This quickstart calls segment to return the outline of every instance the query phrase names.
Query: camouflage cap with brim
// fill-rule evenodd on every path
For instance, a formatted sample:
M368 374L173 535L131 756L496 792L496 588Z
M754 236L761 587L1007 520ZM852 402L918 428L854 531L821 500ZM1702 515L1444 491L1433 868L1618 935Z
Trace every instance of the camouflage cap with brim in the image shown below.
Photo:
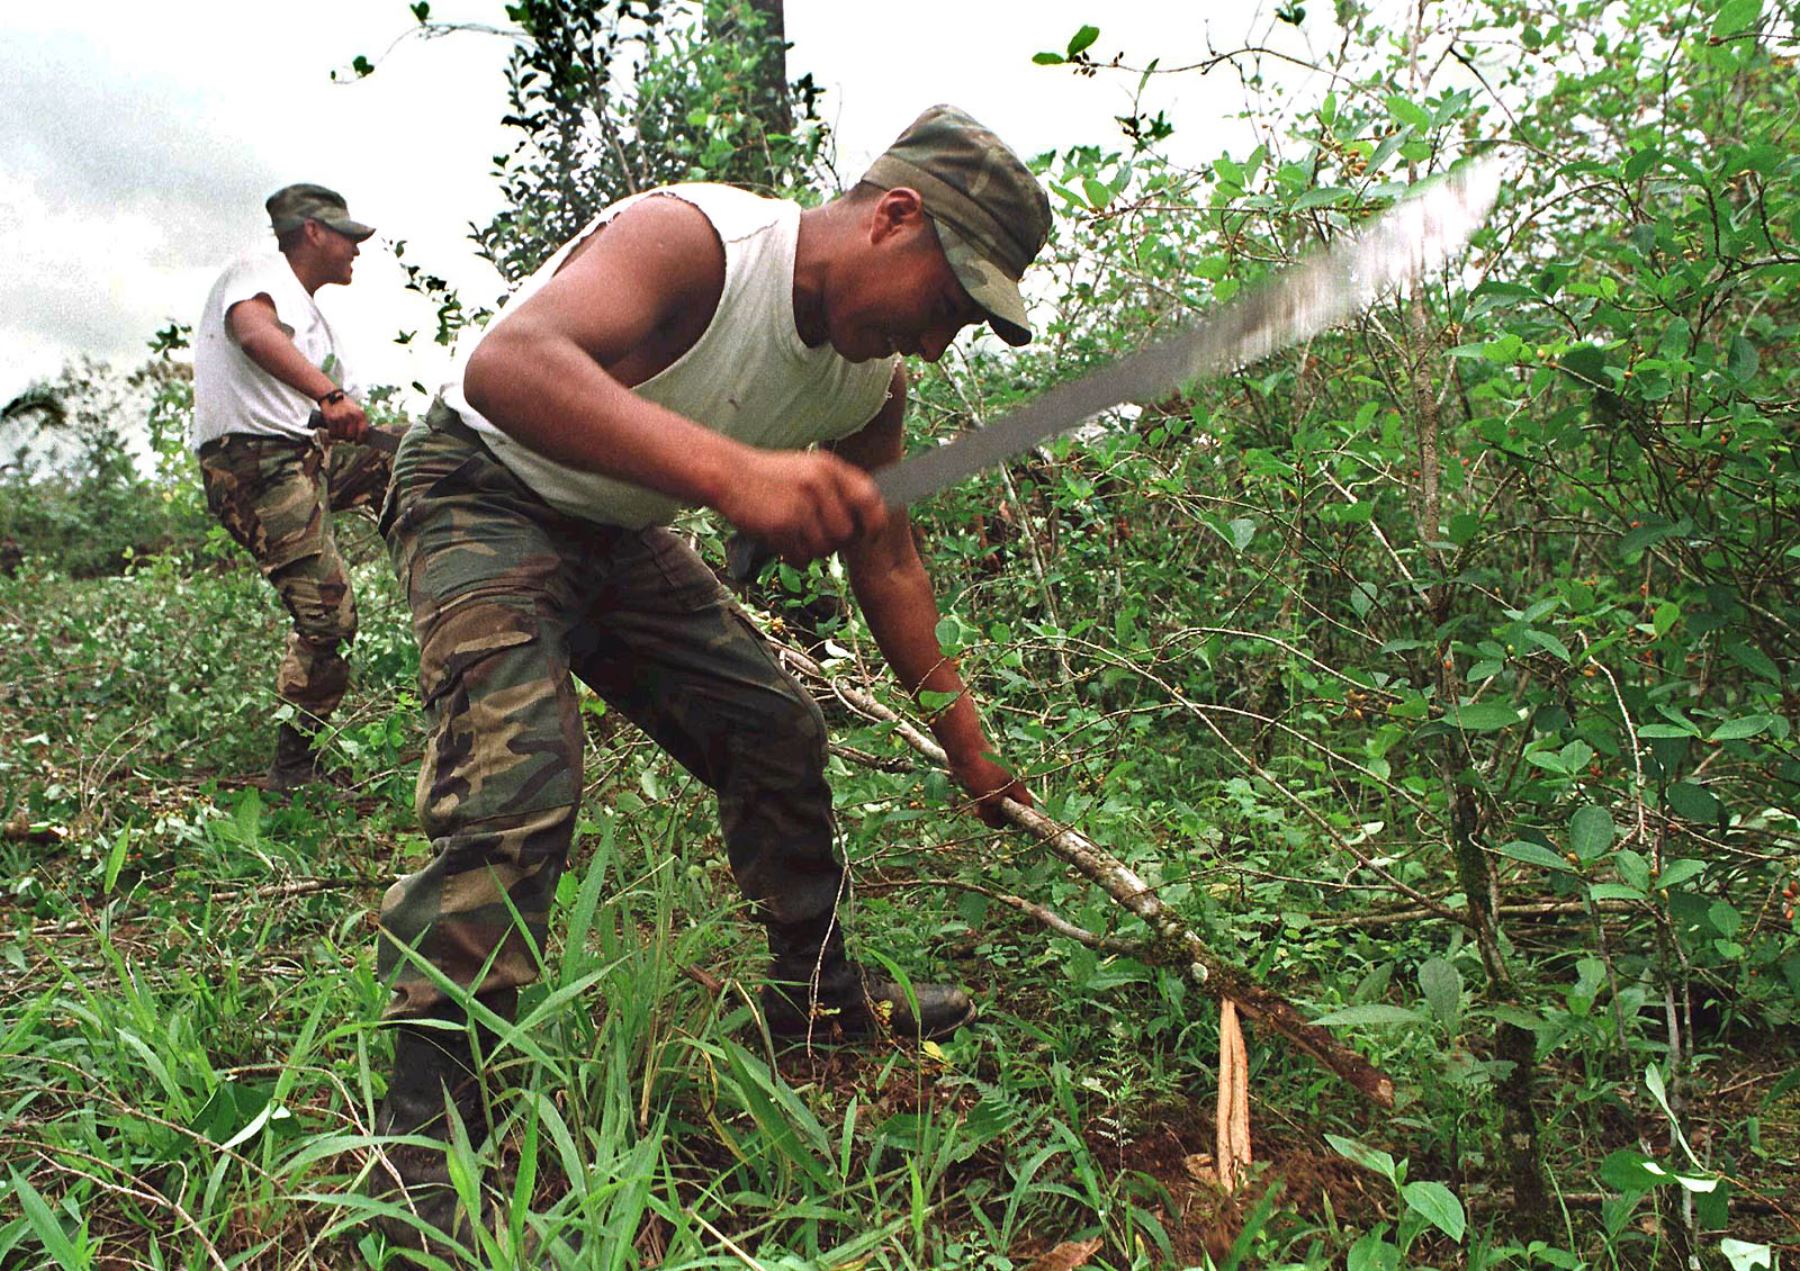
M1015 347L1028 342L1032 334L1018 280L1049 236L1050 202L1027 166L994 134L955 106L939 105L926 110L873 164L862 180L883 189L905 187L917 190L936 228L948 263L973 300L984 310L994 331Z
M375 233L374 228L350 218L343 196L324 186L308 183L297 183L282 188L269 197L265 204L274 232L279 235L299 226L308 220L315 220L333 230L357 241L365 240Z

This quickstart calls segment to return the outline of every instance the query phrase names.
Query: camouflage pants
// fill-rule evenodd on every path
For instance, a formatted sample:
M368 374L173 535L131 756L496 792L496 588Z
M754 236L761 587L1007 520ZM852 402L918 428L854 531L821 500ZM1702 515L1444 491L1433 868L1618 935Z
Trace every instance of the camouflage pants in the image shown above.
M277 696L318 721L331 715L348 687L349 667L344 651L356 635L357 614L348 572L336 544L330 513L377 503L387 485L391 458L372 448L341 443L326 445L234 434L202 447L199 460L208 506L234 539L249 551L287 609L294 623L276 679Z
M581 788L583 737L571 672L641 728L717 794L722 831L735 878L777 944L820 946L802 934L830 924L844 874L835 855L823 718L695 553L667 529L629 530L566 517L547 506L491 455L441 404L402 442L383 525L394 566L412 607L429 735L417 787L417 808L437 855L425 868L394 883L382 904L378 970L394 987L386 1018L416 1017L443 1011L446 997L397 947L409 946L453 982L486 993L530 983L538 973L529 945L544 948L550 906L570 845ZM514 926L515 909L531 939Z

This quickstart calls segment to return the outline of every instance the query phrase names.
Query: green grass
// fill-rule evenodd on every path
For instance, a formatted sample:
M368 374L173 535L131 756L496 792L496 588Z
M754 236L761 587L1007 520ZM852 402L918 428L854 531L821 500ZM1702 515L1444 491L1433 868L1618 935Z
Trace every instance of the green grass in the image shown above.
M1419 1177L1482 1184L1478 1145L1493 1117L1468 1021L1365 1034L1406 1092L1398 1115L1375 1119L1307 1061L1252 1035L1257 1132L1273 1159L1259 1177L1295 1180L1261 1207L1234 1209L1192 1180L1183 1162L1209 1147L1216 1012L1177 976L1044 934L1013 911L931 879L977 881L1039 897L1094 931L1123 926L1113 909L1029 845L1001 840L954 816L941 781L832 760L847 844L864 880L855 920L865 956L972 985L985 1003L982 1020L939 1048L773 1052L752 1011L762 950L719 854L709 797L642 739L598 720L576 858L560 892L543 974L493 1053L491 1094L500 1129L482 1153L458 1153L458 1185L487 1220L469 1257L479 1266L517 1266L521 1251L579 1233L582 1267L1023 1267L1062 1241L1100 1240L1091 1266L1146 1267L1236 1262L1323 1268L1393 1216L1392 1203L1324 1145L1325 1130L1395 1145ZM331 1267L412 1265L373 1235L360 1185L381 1163L370 1128L386 1075L371 918L388 881L426 858L409 806L418 735L403 614L372 542L357 542L365 634L336 752L353 786L270 803L245 779L265 762L280 617L259 578L232 562L191 572L156 563L122 579L0 581L0 759L6 784L0 857L8 897L0 948L0 1267ZM1268 857L1226 858L1201 838L1176 851L1188 809L1077 796L1052 805L1103 826L1222 949L1324 1007L1417 999L1395 963L1445 953L1475 982L1473 951L1423 928L1377 934L1310 926L1294 915L1332 903L1329 894L1262 878ZM1602 1016L1581 1018L1546 1059L1558 1121L1579 1140L1602 1122L1589 1105L1608 1101ZM1590 1211L1571 1210L1572 1244L1652 1256L1640 1233L1604 1234ZM1769 1108L1758 1129L1769 1169L1794 1158L1792 1113ZM1474 1226L1469 1263L1527 1265L1522 1250ZM1565 1160L1580 1191L1612 1144L1598 1133ZM900 754L878 730L844 726L839 736L868 753ZM1463 1255L1413 1222L1408 1236L1446 1261Z

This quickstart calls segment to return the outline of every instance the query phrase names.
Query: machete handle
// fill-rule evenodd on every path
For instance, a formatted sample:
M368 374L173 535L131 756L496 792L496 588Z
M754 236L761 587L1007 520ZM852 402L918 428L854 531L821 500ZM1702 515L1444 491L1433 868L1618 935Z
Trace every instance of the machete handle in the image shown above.
M396 453L401 435L369 424L361 441L351 444L361 444L389 454ZM308 427L315 432L326 432L326 427L322 410L315 408L309 413Z

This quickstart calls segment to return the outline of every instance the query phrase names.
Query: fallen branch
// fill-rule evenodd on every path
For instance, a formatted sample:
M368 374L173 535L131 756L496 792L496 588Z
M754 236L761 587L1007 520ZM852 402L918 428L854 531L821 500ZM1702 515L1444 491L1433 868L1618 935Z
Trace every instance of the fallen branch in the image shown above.
M1102 952L1144 960L1149 952L1146 942L1103 935L1078 926L1044 906L1015 895L998 892L978 885L951 879L932 879L930 885L945 885L978 894L1033 918L1051 932Z
M254 888L222 889L212 892L210 898L217 901L251 898L262 900L287 898L335 890L377 886L377 881L351 877L341 878L312 878L259 886Z
M1574 899L1561 901L1503 903L1497 911L1500 916L1524 917L1586 914L1589 902L1600 912L1615 913L1637 912L1643 908L1642 903L1626 900L1605 900L1590 902ZM1417 907L1373 913L1315 915L1310 918L1314 926L1369 928L1440 918L1440 912Z
M1264 1022L1381 1107L1393 1106L1393 1080L1323 1028L1308 1023L1296 1008L1216 956L1133 870L1073 828L1062 826L1035 809L1005 798L998 803L1006 821L1050 849L1150 927L1152 935L1140 955L1144 961L1178 971L1215 1001L1233 1000L1248 1017ZM936 741L871 695L826 673L818 663L798 650L777 643L775 653L786 666L823 687L858 714L889 725L913 749L939 767L946 766L947 757Z

